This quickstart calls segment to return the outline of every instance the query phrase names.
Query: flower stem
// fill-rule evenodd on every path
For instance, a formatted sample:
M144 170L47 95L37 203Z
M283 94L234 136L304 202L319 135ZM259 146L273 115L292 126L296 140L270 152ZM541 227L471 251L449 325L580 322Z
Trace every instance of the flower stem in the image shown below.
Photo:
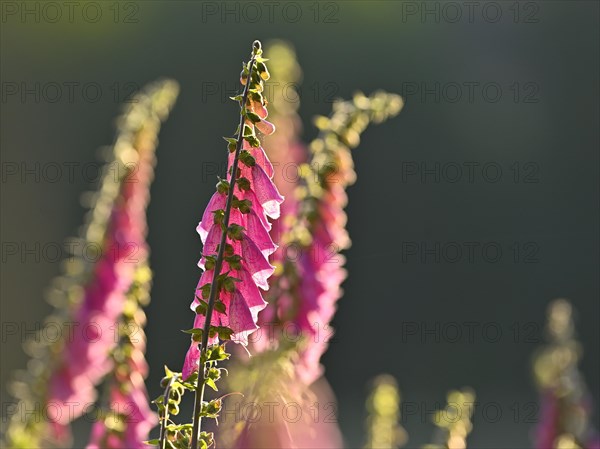
M165 406L165 410L163 418L161 421L160 431L159 438L159 447L162 449L166 449L166 437L165 432L169 415L169 400L171 388L174 381L177 380L177 375L173 375L169 381L164 393L163 400L163 405Z
M200 350L200 365L198 369L198 381L196 387L191 449L198 449L198 441L200 433L201 419L201 415L205 385L205 364L204 360L208 343L212 315L217 294L217 288L218 280L222 267L229 223L239 162L239 157L243 144L243 132L245 116L245 111L252 74L254 64L256 56L255 50L257 40L253 44L252 57L249 64L249 71L241 103L241 110L236 149L231 171L231 175L223 222L224 229L221 238L215 263L209 298L207 304L207 306Z

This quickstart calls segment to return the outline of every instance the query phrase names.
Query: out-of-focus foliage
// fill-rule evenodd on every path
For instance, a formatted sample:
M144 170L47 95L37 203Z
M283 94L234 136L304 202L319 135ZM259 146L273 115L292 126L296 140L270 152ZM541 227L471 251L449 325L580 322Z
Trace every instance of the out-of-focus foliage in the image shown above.
M423 449L465 449L467 446L467 437L471 431L473 426L471 420L475 404L475 395L473 391L468 389L449 391L447 398L447 406L442 410L437 411L433 417L433 421L437 428L433 443L423 446Z
M578 366L583 353L582 345L576 340L572 306L566 299L557 299L548 306L547 335L548 344L539 351L534 360L533 368L536 382L541 394L541 418L536 431L535 442L537 449L586 449L600 446L600 440L591 426L592 401Z
M392 376L386 375L379 375L373 382L373 387L370 395L367 401L367 409L368 413L367 422L367 442L364 449L393 449L401 447L408 439L407 433L400 424L400 406L401 398L396 381Z

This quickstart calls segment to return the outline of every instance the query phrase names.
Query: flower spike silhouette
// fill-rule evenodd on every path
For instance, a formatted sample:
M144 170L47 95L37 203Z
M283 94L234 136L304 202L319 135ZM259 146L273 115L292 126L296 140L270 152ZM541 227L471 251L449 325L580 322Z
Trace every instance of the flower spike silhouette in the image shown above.
M235 98L240 102L242 112L236 138L225 139L229 142L228 176L226 180L220 180L197 228L203 244L203 254L198 265L205 270L201 275L191 309L197 312L194 329L206 329L206 342L203 347L219 342L219 329L228 328L233 332L226 338L246 346L249 334L257 329L258 312L267 306L259 289L268 290L268 279L274 270L267 257L277 249L269 234L271 227L266 217L279 218L280 204L283 200L272 180L273 168L265 154L256 135L257 128L264 134L271 134L274 130L273 125L266 121L267 113L264 99L261 93L263 81L268 75L262 58L260 44L256 42L251 62L243 69L241 80L245 87L243 95ZM200 357L197 338L193 336L182 374L184 379L188 378L197 367ZM211 333L209 326L213 326L217 330Z

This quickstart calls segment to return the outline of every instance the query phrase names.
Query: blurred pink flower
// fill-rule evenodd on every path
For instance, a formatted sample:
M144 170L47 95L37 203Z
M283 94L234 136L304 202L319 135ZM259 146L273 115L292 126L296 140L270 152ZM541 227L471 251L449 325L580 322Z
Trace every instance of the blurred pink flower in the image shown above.
M535 432L535 447L538 449L546 449L554 447L554 443L558 435L560 418L560 410L555 396L552 391L546 391L541 398L541 411L540 420Z
M93 274L84 289L82 301L75 313L74 320L77 325L65 343L60 363L50 380L48 401L60 407L62 412L56 422L64 425L83 414L95 399L95 387L114 366L110 354L118 342L117 329L127 293L133 283L136 266L149 255L145 238L147 230L145 208L149 198L149 186L153 173L154 155L153 151L141 149L135 171L130 172L120 184L120 193L110 214L100 258L95 264Z
M271 449L275 448L322 449L339 449L343 447L343 439L337 423L335 412L336 402L328 383L322 379L311 385L310 389L307 393L309 397L319 398L317 404L306 400L298 402L284 402L278 397L269 398L263 404L269 404L271 408L269 413L263 412L256 416L245 416L243 421L238 423L239 433L237 438L232 446L238 449ZM243 411L249 407L241 407Z
M157 417L150 409L148 405L148 399L143 379L139 374L134 372L131 377L130 385L113 385L110 395L110 403L113 414L107 416L102 420L97 421L93 426L91 438L86 449L143 449L148 447L143 441L147 440L150 431L157 423ZM111 430L113 426L115 430Z

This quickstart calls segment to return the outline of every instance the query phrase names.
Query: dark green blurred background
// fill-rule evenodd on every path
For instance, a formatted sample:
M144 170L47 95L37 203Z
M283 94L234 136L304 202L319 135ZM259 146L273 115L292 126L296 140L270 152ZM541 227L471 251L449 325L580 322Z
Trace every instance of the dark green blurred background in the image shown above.
M32 327L50 311L42 296L45 288L59 270L59 263L43 256L7 254L5 244L17 242L23 248L56 243L73 234L83 219L79 194L95 186L93 172L83 173L83 164L96 161L98 147L112 143L114 119L132 88L166 75L181 83L180 100L160 135L159 158L149 211L151 261L155 274L148 328L149 389L155 396L163 364L179 367L189 339L178 330L190 327L192 315L188 307L199 273L196 264L202 246L194 229L214 188L213 166L225 160L222 136L230 134L236 122L236 104L223 100L236 88L241 59L247 58L252 39L284 38L295 45L304 73L301 111L307 140L317 134L309 118L330 112L333 97L349 97L357 88L368 93L378 88L407 94L405 108L398 118L368 130L355 154L359 182L349 190L349 229L354 245L347 253L349 276L334 324L337 332L323 363L339 401L339 420L350 448L363 444L364 403L369 378L386 371L397 377L404 399L419 411L404 417L412 448L426 442L431 432L430 416L421 416L444 403L446 390L470 384L482 405L476 413L471 448L521 448L529 446L529 434L539 415L528 409L537 398L530 372L530 359L541 338L546 305L554 297L570 297L578 311L578 331L586 350L582 368L597 403L599 394L598 170L599 4L594 1L465 2L342 1L338 2L249 2L141 1L133 2L80 2L70 18L68 7L57 9L42 2L2 2L1 34L2 122L2 239L1 322ZM2 403L11 371L26 364L19 337L2 335ZM406 169L440 163L439 182L434 174L408 175ZM464 250L471 241L476 248L472 261L465 255L454 262L454 242ZM452 323L474 327L473 340L464 335L455 342ZM406 249L433 248L440 243L439 264L433 255L410 255ZM410 334L411 325L440 331L422 336ZM65 171L54 183L55 172L42 172L56 163ZM501 257L480 253L485 246L502 249ZM40 179L31 174L21 177L23 167L39 171ZM76 164L73 178L67 177L67 164ZM454 183L456 165L465 169ZM465 170L468 165L475 166L472 179ZM35 12L23 16L23 7Z

